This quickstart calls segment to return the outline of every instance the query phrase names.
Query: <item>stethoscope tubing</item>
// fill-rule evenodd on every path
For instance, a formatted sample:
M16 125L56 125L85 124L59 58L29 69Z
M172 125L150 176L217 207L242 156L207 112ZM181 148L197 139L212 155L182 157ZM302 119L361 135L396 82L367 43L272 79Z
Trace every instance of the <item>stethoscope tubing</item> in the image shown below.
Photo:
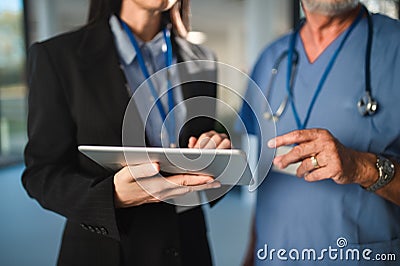
M172 87L171 83L169 67L172 65L173 56L172 49L172 45L170 33L169 29L163 28L163 35L165 42L166 46L165 57L167 72L167 87L168 109L168 114L165 110L161 102L161 98L158 94L154 84L150 78L149 72L145 64L144 59L139 46L132 32L127 24L121 19L119 19L121 24L128 36L136 52L136 56L141 70L144 77L150 88L150 92L155 100L155 103L162 119L164 122L169 114L170 118L169 119L170 123L167 127L169 137L170 145L175 146L176 145L175 124L175 115L173 111L172 111L175 105Z
M291 35L289 45L289 49L285 51L276 59L271 72L271 76L266 91L266 98L269 98L271 91L274 86L279 67L286 56L288 59L286 82L286 86L287 94L275 112L265 112L264 117L270 120L278 121L286 109L289 102L296 118L296 123L300 129L305 128L308 122L308 119L311 113L313 103L315 103L317 97L322 87L324 81L329 73L330 72L326 70L322 78L322 82L315 93L313 98L305 120L303 123L299 120L292 96L298 61L298 53L295 48L295 40L301 27L304 23L304 20L302 20ZM359 16L352 25L354 28L358 22L357 20L361 20L363 14L365 13L367 17L368 29L367 46L365 60L365 95L358 101L357 106L359 111L362 116L375 114L377 110L378 104L372 97L371 78L371 58L373 38L373 25L371 16L367 8L363 4ZM347 32L347 36L344 37L344 41L350 33L352 29L351 27ZM330 65L328 68L332 67L334 60L331 60ZM343 46L343 40L341 46ZM337 56L337 53L333 56Z

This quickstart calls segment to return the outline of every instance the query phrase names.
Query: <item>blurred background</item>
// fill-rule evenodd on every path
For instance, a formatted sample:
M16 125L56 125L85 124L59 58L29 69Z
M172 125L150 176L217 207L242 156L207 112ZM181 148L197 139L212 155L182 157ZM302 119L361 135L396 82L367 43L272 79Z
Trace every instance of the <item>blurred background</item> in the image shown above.
M18 265L55 265L61 235L64 222L64 218L41 208L37 203L28 197L21 184L20 177L23 170L23 149L27 139L26 126L28 89L26 85L25 69L27 49L33 42L44 40L58 34L78 28L86 23L89 0L0 0L0 224L0 265L9 266ZM189 36L191 42L205 45L214 50L220 62L228 64L246 73L251 72L251 67L263 47L295 25L302 15L299 0L191 0L192 18L192 31ZM235 189L212 209L205 207L213 256L215 265L240 265L246 250L250 223L252 215L255 195L249 193L244 189ZM364 0L370 11L385 13L394 18L399 18L399 0ZM240 104L239 97L233 98L229 91L221 89L218 96L221 100L228 103L237 110ZM218 115L224 125L231 126L234 119L221 111ZM246 84L233 75L227 79L237 81L237 89L244 93Z

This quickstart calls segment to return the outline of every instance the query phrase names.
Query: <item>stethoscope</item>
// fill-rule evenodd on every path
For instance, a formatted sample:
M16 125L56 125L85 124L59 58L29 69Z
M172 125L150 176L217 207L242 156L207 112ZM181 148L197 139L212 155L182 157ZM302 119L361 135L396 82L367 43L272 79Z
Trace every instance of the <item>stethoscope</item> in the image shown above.
M150 75L145 63L144 59L139 46L132 32L127 24L123 20L119 18L121 24L128 36L136 52L136 56L142 73L144 75L145 79L149 86L152 95L155 100L155 104L158 110L163 121L165 121L168 114L170 123L166 127L168 131L169 141L170 147L176 147L177 143L176 141L175 128L175 115L173 111L172 111L175 105L172 87L171 84L170 73L169 68L172 64L173 57L172 50L172 46L170 32L167 28L163 28L163 35L166 45L165 58L166 62L167 74L167 86L168 108L168 112L166 112L161 102L161 98L158 94L153 82L150 78Z
M266 98L268 99L275 82L281 64L286 57L288 61L286 81L286 87L287 93L279 106L275 112L266 111L263 117L269 120L278 121L284 112L289 103L290 104L294 113L296 122L299 129L304 129L306 126L311 113L312 108L335 61L347 38L361 19L364 13L366 11L368 27L368 34L365 61L365 94L357 103L357 109L362 116L372 116L378 111L378 103L372 96L371 80L370 77L371 71L370 66L372 45L373 29L372 19L370 14L366 7L363 5L358 16L346 33L337 50L332 57L322 77L312 100L305 119L303 123L300 120L292 98L293 85L296 74L299 57L298 53L295 49L296 38L299 33L300 29L304 23L304 19L299 25L292 34L289 45L289 49L281 54L276 60L271 71L271 77L267 86L266 93Z

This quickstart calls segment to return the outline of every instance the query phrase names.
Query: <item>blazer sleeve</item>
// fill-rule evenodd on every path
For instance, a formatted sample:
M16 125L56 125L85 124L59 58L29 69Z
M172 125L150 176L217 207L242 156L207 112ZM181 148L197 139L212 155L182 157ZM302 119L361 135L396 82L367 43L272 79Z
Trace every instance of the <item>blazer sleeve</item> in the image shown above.
M28 117L28 141L25 151L25 163L26 167L22 176L22 182L29 195L37 200L42 207L58 213L70 220L81 224L82 228L119 240L119 234L115 215L113 177L111 174L95 176L81 168L78 162L79 153L77 146L76 133L77 129L70 111L65 91L62 86L62 76L56 72L55 63L51 59L45 45L39 43L34 45L30 48L28 60L28 83L29 89L28 106L29 110Z

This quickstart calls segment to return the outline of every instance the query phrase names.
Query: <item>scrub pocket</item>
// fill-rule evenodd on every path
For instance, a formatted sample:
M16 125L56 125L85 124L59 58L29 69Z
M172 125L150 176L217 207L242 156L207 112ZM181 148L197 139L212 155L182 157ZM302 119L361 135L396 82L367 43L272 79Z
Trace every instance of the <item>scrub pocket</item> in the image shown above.
M398 238L390 241L385 241L366 244L350 244L342 251L346 252L346 250L355 249L359 251L360 259L358 260L353 260L354 263L350 263L349 265L358 265L363 266L367 265L380 266L400 266L400 238ZM351 258L350 251L348 258ZM365 257L369 258L370 260L366 259ZM364 257L362 256L364 251Z

